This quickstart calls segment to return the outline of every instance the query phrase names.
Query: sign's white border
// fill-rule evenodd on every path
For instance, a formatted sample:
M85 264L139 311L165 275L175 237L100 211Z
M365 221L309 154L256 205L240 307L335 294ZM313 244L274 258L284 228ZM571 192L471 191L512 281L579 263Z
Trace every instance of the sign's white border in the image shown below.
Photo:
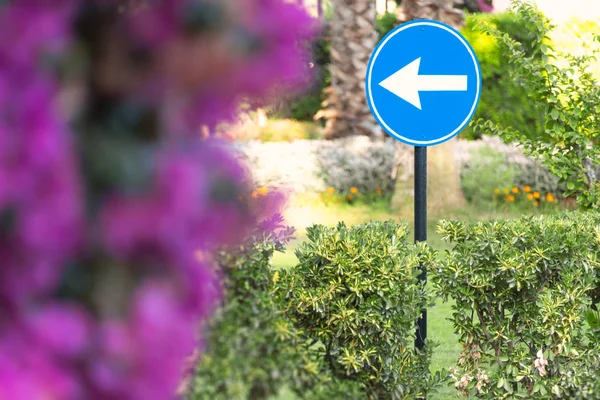
M415 20L401 25L386 36L377 46L369 62L366 80L366 83L369 107L377 120L388 133L405 143L416 146L429 146L442 143L457 135L465 126L469 122L476 110L480 97L481 81L480 66L472 48L466 40L452 28L447 25L440 22L425 20ZM452 133L437 139L426 141L419 141L406 138L395 131L382 119L373 100L371 84L372 72L374 64L381 50L389 40L402 31L411 28L417 27L423 25L444 29L457 38L465 47L471 56L476 70L476 93L475 100L469 113L465 119Z

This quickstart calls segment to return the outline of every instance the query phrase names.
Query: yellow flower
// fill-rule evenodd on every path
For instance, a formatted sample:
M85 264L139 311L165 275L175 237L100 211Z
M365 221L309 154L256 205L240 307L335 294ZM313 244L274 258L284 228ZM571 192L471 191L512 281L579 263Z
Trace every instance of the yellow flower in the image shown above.
M533 194L529 193L527 196L528 201L529 200L533 200L534 196L533 198Z
M534 203L533 203L535 207L538 207L539 205L539 201L534 201Z
M253 191L252 193L252 197L254 198L258 198L259 195L257 191Z
M509 194L509 189L504 189L504 194Z
M539 199L540 197L540 193L536 191L536 192L533 193L533 195L535 199Z
M328 189L327 187L327 193L332 194L336 191L335 190L333 187L329 187Z
M264 196L264 195L268 194L268 188L266 187L261 187L257 189L257 193Z
M510 202L514 202L515 198L513 195L509 195L507 198L508 201Z
M350 187L350 193L355 194L359 191L358 190L356 187L352 187L351 189Z
M519 193L519 188L515 186L515 187L512 188L512 192L516 194Z
M275 273L273 275L273 282L278 282L279 278L279 271L275 271Z
M551 193L547 193L546 195L546 199L548 202L552 202L556 199L554 197Z
M525 191L523 192L529 193L531 191L531 187L530 185L526 185L527 186L524 186L523 190Z
M499 194L500 193L500 189L496 188L494 190L494 194Z

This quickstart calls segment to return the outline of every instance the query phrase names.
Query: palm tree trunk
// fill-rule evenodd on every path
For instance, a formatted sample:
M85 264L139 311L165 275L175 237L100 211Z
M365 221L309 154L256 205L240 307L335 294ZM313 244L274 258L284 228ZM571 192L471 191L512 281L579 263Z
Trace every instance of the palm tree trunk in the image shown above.
M463 3L453 0L403 0L402 7L407 22L414 19L428 19L441 21L458 29L464 24L465 16L464 12L456 7L457 3Z
M383 133L373 117L368 106L365 94L365 79L368 61L378 39L375 29L376 11L374 0L334 0L333 5L334 14L331 33L332 38L331 47L331 63L330 68L332 85L328 93L328 98L323 105L329 108L317 114L316 119L323 117L327 119L325 134L327 138L334 138L355 135L364 135L372 137L382 137Z

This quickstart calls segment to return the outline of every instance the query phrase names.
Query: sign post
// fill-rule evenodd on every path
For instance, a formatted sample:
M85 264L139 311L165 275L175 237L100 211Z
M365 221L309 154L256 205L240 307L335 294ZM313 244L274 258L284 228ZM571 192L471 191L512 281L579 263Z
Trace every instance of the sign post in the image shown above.
M427 147L414 147L414 242L427 241ZM421 316L417 322L417 329L415 341L415 347L421 350L424 346L427 335L427 309L421 311ZM426 283L427 279L427 272L425 268L421 268L419 279Z
M471 46L461 34L449 25L434 20L415 20L400 25L387 34L374 49L368 65L366 79L366 95L369 106L376 120L389 135L402 142L414 146L414 242L427 241L427 147L443 143L456 136L469 122L475 113L481 93L481 73L479 63ZM427 336L427 311L423 310L417 324L415 346L419 349L424 347ZM419 279L426 283L427 273L422 267Z

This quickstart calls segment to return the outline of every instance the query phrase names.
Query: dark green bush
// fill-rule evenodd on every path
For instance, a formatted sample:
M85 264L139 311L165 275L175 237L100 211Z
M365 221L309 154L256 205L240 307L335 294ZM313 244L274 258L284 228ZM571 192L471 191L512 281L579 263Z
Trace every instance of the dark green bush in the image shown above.
M282 251L291 231L287 228L280 227L277 234L257 232L240 247L223 249L220 253L219 264L224 273L225 302L207 328L206 350L197 366L187 399L259 400L277 394L284 385L296 389L307 390L324 380L318 364L302 335L281 314L272 294L274 281L278 274L271 268L271 259L275 251Z
M431 270L430 279L438 295L444 299L451 298L456 302L451 320L464 350L451 374L460 393L487 399L512 398L536 398L599 399L597 372L600 356L598 331L585 322L593 303L593 293L598 290L600 243L599 214L569 213L560 215L480 222L467 226L463 222L441 221L437 229L444 239L453 243L453 248L447 252L445 261Z
M313 47L311 63L314 73L314 80L312 85L303 93L292 100L286 113L281 116L302 121L312 121L315 114L322 108L321 104L325 99L324 89L330 85L331 81L329 66L331 61L330 54L330 30L328 26L325 26L322 33L314 43Z
M306 241L295 251L300 263L286 275L283 286L286 291L287 309L299 329L316 342L320 343L325 363L334 377L340 381L357 382L365 393L363 398L392 399L413 399L425 393L441 376L431 377L428 371L430 351L417 352L414 348L415 323L421 311L428 303L428 296L423 286L418 280L418 265L431 266L436 255L424 246L415 246L408 243L409 228L405 223L399 224L389 221L368 223L347 228L342 222L333 228L318 225L308 228Z
M499 13L497 14L468 14L466 23L461 32L472 46L479 60L482 73L482 88L480 100L475 118L481 118L505 125L509 125L526 136L534 136L542 130L542 110L529 100L526 92L521 85L509 76L509 60L500 50L498 42L492 37L478 29L481 24L492 24L500 31L525 44L525 51L528 56L539 53L539 49L535 44L532 28L523 20L510 13ZM481 137L482 132L476 132L470 128L466 128L460 135L466 139L477 139Z
M377 16L375 27L380 39L382 38L394 28L398 23L396 14L388 12L384 14Z

